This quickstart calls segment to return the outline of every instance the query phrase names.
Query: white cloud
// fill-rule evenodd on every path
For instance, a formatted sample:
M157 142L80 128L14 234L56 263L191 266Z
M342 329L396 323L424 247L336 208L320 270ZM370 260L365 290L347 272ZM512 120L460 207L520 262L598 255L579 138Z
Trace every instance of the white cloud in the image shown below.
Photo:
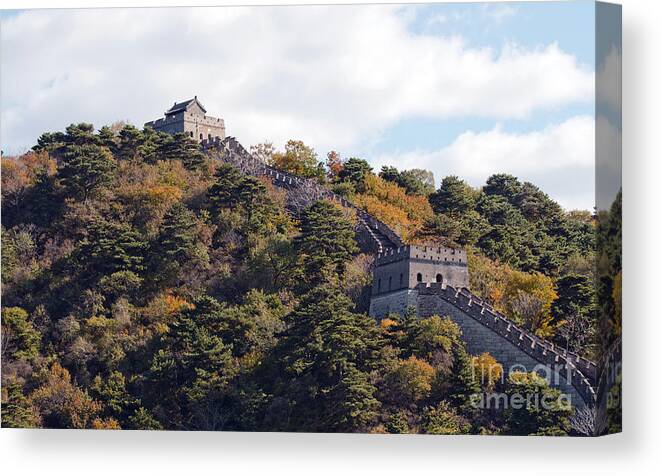
M490 175L497 173L509 173L537 185L567 209L581 208L590 209L594 208L595 192L595 120L589 116L576 116L561 123L549 126L542 130L525 133L506 132L499 126L484 132L468 131L460 135L448 146L436 151L416 151L399 154L381 156L372 161L376 168L386 164L395 164L404 169L416 167L432 170L437 180L447 175L457 175L475 186L482 186Z
M531 50L512 44L499 50L469 47L459 38L447 38L411 33L410 16L396 6L378 6L69 10L29 11L3 20L1 35L1 64L2 144L6 148L32 145L41 131L60 130L71 122L89 121L98 126L123 118L139 124L159 116L170 103L197 94L212 114L225 118L228 132L248 144L269 138L280 145L288 138L301 138L321 151L364 143L399 121L411 117L453 118L475 116L497 119L524 118L533 111L593 100L594 72L553 44Z

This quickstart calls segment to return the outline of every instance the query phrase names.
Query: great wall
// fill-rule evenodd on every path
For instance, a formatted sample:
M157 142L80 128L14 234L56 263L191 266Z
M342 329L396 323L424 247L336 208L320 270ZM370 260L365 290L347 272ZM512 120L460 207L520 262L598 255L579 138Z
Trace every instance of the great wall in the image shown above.
M510 369L534 371L547 378L550 384L569 396L575 408L594 408L596 401L597 376L601 374L595 363L524 330L464 287L456 288L443 282L419 282L386 295L391 304L398 294L406 293L404 306L413 305L419 318L434 315L448 316L460 327L469 352L474 355L487 352L502 364L506 372ZM268 177L274 185L287 190L287 206L296 212L319 199L331 200L355 212L357 240L363 251L376 254L378 260L400 252L407 246L401 238L392 228L316 182L274 169L251 155L233 136L201 141L202 148L220 161L231 164L247 175ZM381 299L373 291L373 300Z

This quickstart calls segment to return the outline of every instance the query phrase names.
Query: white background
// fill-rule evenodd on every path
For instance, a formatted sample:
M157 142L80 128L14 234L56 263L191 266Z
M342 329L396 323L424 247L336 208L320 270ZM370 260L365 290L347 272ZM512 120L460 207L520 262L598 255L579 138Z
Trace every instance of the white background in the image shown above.
M68 430L0 430L0 469L6 475L42 474L99 475L148 474L270 474L397 474L401 475L452 474L527 475L590 474L659 474L661 448L658 444L661 374L655 365L661 361L661 320L659 264L659 211L661 183L659 175L661 123L659 119L661 72L659 65L661 41L661 2L646 0L620 0L623 5L624 199L625 226L624 247L624 312L625 316L624 407L624 434L596 439L503 437L452 437L351 435L72 431ZM246 1L97 1L0 1L2 8L97 6L131 6L241 4ZM250 3L275 4L279 2L258 0ZM293 5L307 2L289 0ZM322 3L348 3L329 0Z

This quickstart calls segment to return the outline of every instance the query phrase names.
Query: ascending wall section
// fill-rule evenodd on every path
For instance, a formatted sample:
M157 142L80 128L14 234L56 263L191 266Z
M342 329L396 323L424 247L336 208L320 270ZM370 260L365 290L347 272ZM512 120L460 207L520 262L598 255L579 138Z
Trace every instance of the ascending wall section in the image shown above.
M572 405L578 408L594 405L595 395L593 384L596 377L596 364L531 334L520 328L465 289L460 290L435 283L422 284L411 290L405 290L385 296L381 303L378 298L373 298L371 310L383 317L386 305L400 309L405 309L409 306L414 307L418 317L423 318L436 315L450 317L460 328L469 353L475 355L487 352L503 365L505 373L517 370L530 372L535 371L546 378L552 386L559 389L570 398ZM388 312L398 312L392 309Z

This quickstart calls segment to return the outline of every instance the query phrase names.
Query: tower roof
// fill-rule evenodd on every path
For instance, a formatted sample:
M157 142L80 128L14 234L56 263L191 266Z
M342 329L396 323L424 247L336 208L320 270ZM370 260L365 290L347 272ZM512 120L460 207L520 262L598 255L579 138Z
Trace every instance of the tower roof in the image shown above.
M177 103L175 102L173 106L168 110L165 113L166 116L179 112L187 110L194 104L197 103L198 107L205 113L207 112L205 108L197 98L195 95L194 98L181 102Z

